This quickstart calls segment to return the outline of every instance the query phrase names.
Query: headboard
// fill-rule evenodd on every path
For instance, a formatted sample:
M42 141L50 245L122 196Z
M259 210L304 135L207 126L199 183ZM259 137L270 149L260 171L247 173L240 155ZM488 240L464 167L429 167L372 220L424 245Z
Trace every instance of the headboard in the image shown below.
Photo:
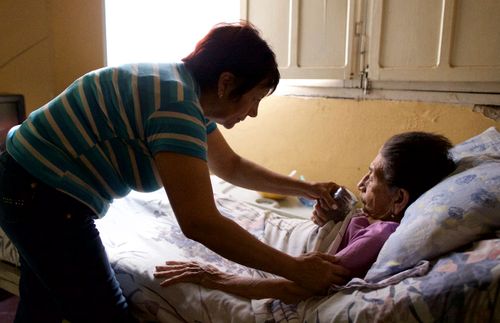
M6 136L9 130L14 126L22 122L25 118L25 110L24 99L23 95L9 94L0 94L0 152L5 150L5 142Z

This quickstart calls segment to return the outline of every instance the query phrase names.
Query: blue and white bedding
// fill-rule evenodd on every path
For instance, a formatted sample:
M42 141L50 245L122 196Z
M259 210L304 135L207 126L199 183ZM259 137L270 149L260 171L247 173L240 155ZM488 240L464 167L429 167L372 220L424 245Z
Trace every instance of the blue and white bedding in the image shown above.
M152 277L154 267L168 260L195 260L214 265L225 271L250 276L269 276L271 275L244 267L223 258L198 243L188 239L183 235L172 212L165 194L162 190L152 193L131 193L126 199L116 200L106 216L96 222L108 254L126 297L130 300L136 315L146 321L173 322L255 322L255 309L262 307L259 302L253 303L249 300L220 292L210 290L191 284L181 284L167 288L160 287L159 282ZM331 223L320 229L308 220L292 218L242 202L237 201L224 195L214 195L216 204L221 213L235 221L255 236L265 242L291 254L297 255L310 250L326 249L338 237L335 233L342 228L342 223Z
M125 294L131 301L137 316L147 321L172 322L379 322L395 321L418 322L441 321L445 322L476 321L486 322L500 317L500 290L498 285L500 274L500 239L494 235L467 245L432 261L424 260L407 270L378 282L369 282L355 278L346 286L326 297L313 298L295 305L288 305L276 300L250 300L191 284L181 284L167 288L161 288L152 276L154 266L166 260L196 260L214 265L225 271L251 276L256 275L268 276L269 274L255 271L226 260L197 243L186 239L182 234L163 194L159 191L152 195L135 194L117 202L110 215L99 221L98 227L103 233L103 239L112 263ZM257 237L275 246L293 253L309 250L318 244L318 236L325 238L310 221L285 217L218 194L215 199L222 213L236 221ZM339 224L330 224L332 230L339 230ZM112 236L106 235L110 230L114 232Z
M500 135L493 127L482 134L454 147L454 156L461 166L454 174L425 194L410 207L401 225L385 244L377 260L364 279L354 279L345 286L333 288L329 296L312 298L295 305L284 304L278 300L251 300L189 284L180 284L163 289L153 277L154 266L169 260L196 260L214 265L224 271L252 276L268 276L269 274L255 271L222 258L200 244L186 238L181 232L164 192L132 193L124 199L116 200L105 217L96 222L115 272L136 316L143 322L408 322L489 322L500 321ZM324 250L334 243L338 231L342 229L342 223L330 223L320 230L309 221L285 216L236 200L224 194L218 194L214 198L221 213L234 220L247 230L267 243L293 254L315 249ZM9 261L15 261L16 255L6 239L0 237L0 247L5 248Z

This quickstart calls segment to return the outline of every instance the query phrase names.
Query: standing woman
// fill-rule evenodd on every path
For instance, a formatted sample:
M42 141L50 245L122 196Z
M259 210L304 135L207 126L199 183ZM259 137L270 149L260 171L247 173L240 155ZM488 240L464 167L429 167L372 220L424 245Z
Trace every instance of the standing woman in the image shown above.
M105 68L88 73L77 80L56 98L32 113L22 125L10 131L7 141L7 152L0 157L0 224L19 251L21 264L20 301L15 322L60 322L62 318L75 322L126 322L131 320L125 299L109 263L93 220L104 215L113 199L125 196L130 190L151 191L163 186L182 230L187 237L198 241L226 258L247 266L277 274L313 291L317 291L344 280L345 268L333 264L334 258L317 252L293 258L262 243L236 224L219 213L214 203L209 171L236 185L251 189L321 199L323 204L334 205L329 193L338 186L333 183L308 183L274 173L239 156L227 144L216 124L229 128L248 117L256 117L260 100L274 91L280 79L274 53L251 25L239 23L217 25L197 44L195 50L180 63L166 64L139 64Z

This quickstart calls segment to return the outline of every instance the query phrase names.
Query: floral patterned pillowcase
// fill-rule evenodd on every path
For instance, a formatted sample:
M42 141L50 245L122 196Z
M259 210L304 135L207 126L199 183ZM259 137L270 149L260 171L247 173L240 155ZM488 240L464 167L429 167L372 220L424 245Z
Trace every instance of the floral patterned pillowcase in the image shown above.
M500 158L500 133L494 127L490 127L482 133L463 142L457 145L451 149L451 153L455 161L459 161L465 157L470 157L489 156L493 157Z
M451 152L458 164L457 171L424 194L408 208L402 221L396 232L391 235L384 245L376 261L366 275L365 280L375 282L413 266L422 259L429 260L478 240L484 235L500 229L500 133L492 127L481 134L455 146Z

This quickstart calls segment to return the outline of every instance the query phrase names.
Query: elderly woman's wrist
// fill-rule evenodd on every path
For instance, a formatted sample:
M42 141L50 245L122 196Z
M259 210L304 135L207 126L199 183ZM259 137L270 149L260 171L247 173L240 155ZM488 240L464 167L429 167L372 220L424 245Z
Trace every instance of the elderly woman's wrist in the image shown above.
M205 273L201 279L200 281L200 285L204 286L204 287L212 289L216 289L220 288L220 286L224 285L224 282L226 282L230 281L232 275L227 273L217 272L219 273Z

